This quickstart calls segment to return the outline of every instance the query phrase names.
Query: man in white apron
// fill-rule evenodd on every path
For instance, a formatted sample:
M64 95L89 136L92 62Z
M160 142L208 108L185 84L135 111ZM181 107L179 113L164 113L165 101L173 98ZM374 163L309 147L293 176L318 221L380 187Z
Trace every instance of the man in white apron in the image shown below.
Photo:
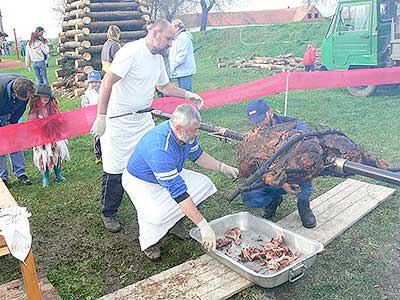
M208 251L214 251L216 247L215 233L197 208L200 203L216 192L215 186L207 176L183 168L185 162L188 158L203 168L222 171L229 178L236 178L238 174L238 169L227 165L215 159L202 150L199 144L198 139L201 118L199 113L192 105L184 104L177 107L170 120L160 124L145 134L138 144L134 152L129 159L127 167L122 176L122 185L129 196L136 209L139 223L139 240L142 252L151 260L159 259L161 254L158 241L176 224L186 215L189 219L199 227L204 248Z
M169 49L175 34L174 28L167 20L158 20L151 27L146 37L126 44L118 52L104 77L100 88L97 112L97 117L90 132L96 137L101 137L102 156L104 173L102 183L102 219L106 229L112 232L117 232L121 230L121 225L115 218L122 199L124 191L121 184L121 176L129 158L139 140L154 124L150 113L135 113L151 106L155 87L165 95L190 99L200 107L204 104L202 99L199 95L191 93L176 87L169 82L162 57Z

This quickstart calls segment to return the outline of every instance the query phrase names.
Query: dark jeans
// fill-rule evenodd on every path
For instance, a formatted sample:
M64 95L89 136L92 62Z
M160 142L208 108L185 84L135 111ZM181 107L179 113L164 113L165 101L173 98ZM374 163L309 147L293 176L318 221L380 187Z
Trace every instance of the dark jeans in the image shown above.
M305 72L311 72L315 71L315 66L313 65L305 65Z
M251 191L242 193L242 198L244 203L246 207L251 208L262 208L266 207L271 203L274 198L287 194L282 188L277 188L266 185L265 187ZM297 193L298 202L303 201L307 201L313 192L313 188L312 181L304 181L299 184L301 191L298 195ZM261 181L256 181L257 184Z
M99 138L93 138L94 149L94 153L96 158L101 158L102 156L100 140Z
M115 217L117 213L119 207L124 193L124 190L121 182L122 174L111 174L104 172L102 179L102 206L101 210L103 215L106 217Z

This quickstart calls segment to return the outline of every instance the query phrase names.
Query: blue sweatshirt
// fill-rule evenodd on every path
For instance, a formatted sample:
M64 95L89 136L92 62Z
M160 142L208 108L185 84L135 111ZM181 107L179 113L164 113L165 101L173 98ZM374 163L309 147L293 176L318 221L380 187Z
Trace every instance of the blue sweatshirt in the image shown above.
M132 175L147 182L157 183L166 188L169 192L172 198L179 202L187 198L187 187L183 179L179 174L188 158L194 162L199 158L203 151L198 142L198 138L191 144L181 144L175 136L171 128L169 121L165 121L145 134L139 142L128 162L127 171Z

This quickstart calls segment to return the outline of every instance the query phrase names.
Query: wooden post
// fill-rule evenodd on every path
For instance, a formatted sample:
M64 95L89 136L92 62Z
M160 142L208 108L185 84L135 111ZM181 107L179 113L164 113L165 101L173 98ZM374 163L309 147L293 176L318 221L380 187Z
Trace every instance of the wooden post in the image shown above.
M32 249L30 249L29 253L26 259L25 260L25 264L21 262L20 264L24 283L27 300L41 300L42 298L42 294L39 285L35 264L32 252Z
M17 30L13 29L14 36L16 47L16 52L17 60L20 60L19 53L18 43L16 35L16 31Z

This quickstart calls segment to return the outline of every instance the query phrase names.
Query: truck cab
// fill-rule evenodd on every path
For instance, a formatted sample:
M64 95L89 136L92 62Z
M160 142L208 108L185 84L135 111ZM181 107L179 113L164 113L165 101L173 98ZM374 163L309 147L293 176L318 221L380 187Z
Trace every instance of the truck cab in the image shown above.
M396 64L400 56L400 40L396 44L394 31L399 30L399 26L395 26L400 22L398 17L400 8L400 0L339 0L336 11L326 34L325 39L322 45L322 60L324 67L328 70L345 70L365 68L387 67ZM367 96L373 93L375 89L374 85L366 87L353 87L349 88L349 92L353 95L352 88L356 96ZM395 52L399 54L396 56L391 54ZM394 51L397 45L399 51ZM400 34L396 37L400 38Z

